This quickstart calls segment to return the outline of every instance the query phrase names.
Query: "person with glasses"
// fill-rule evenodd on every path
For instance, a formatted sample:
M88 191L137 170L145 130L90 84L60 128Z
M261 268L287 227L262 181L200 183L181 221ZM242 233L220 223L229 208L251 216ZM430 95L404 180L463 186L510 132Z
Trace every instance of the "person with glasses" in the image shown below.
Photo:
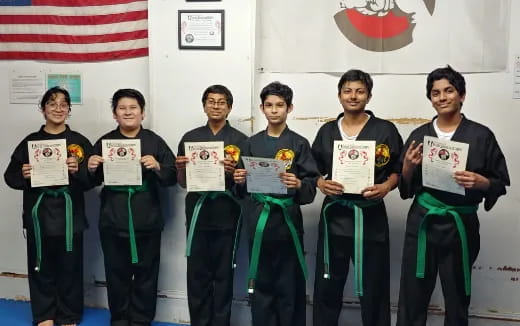
M88 175L86 158L92 153L92 146L88 139L72 129L65 123L71 112L71 100L68 91L59 87L54 87L47 90L43 96L39 106L46 123L39 130L25 137L15 149L4 175L5 182L11 188L23 191L23 227L26 232L28 277L33 324L40 326L51 326L57 324L65 326L72 326L80 323L83 315L83 231L89 226L85 215L84 192L92 187ZM31 187L31 177L33 168L29 163L29 153L28 142L46 140L51 141L65 139L67 154L66 162L68 173L68 186ZM62 154L45 147L41 152L48 157Z
M227 119L233 104L233 97L229 89L222 85L211 85L203 92L202 99L203 110L207 117L207 124L185 133L179 144L176 162L178 182L182 187L186 188L186 165L189 160L185 152L185 142L211 142L220 141L224 143L225 158L222 163L225 170L226 192L188 192L185 201L185 206L187 235L187 277L188 305L190 313L190 321L192 326L230 326L230 321L233 287L234 257L239 226L240 206L230 191L234 184L233 173L236 165L240 158L240 146L247 137L241 132L231 126ZM201 151L201 159L205 159L210 154L206 151Z
M145 99L140 91L133 89L119 89L113 95L111 103L113 117L117 123L117 128L102 136L94 145L94 154L88 158L88 169L96 185L101 184L104 180L103 170L102 141L107 140L135 139L140 141L141 154L140 161L142 172L142 186L104 186L101 192L101 204L99 224L101 243L103 250L108 299L112 326L150 326L156 312L157 288L160 258L161 235L164 225L160 203L160 188L176 184L175 156L162 138L152 131L142 127L142 122L145 117Z

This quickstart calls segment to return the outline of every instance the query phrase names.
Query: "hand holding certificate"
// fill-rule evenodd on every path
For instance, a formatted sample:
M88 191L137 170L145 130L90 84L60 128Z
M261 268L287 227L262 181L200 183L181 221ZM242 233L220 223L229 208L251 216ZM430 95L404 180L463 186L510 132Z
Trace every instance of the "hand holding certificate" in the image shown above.
M186 182L188 192L205 191L225 191L225 174L223 161L224 159L224 144L221 140L216 142L185 142L185 155L189 160L186 166Z
M141 144L139 139L102 139L102 146L103 167L104 179L104 184L108 186L135 185L142 185L142 170L140 161L141 157Z
M29 163L32 167L31 172L31 187L41 187L63 185L69 185L68 172L68 168L66 163L67 157L66 139L59 139L57 140L28 141L29 159Z
M464 195L465 191L464 187L458 184L453 177L454 171L464 171L466 168L467 157L469 148L469 144L446 140L442 140L434 137L426 136L425 135L423 145L422 176L423 186L435 189L449 192Z
M374 185L375 148L375 141L334 141L332 180L336 181L342 184L344 188L344 193L361 194L361 191L367 187Z
M247 189L249 193L283 194L287 194L287 187L280 178L281 173L285 172L285 165L283 161L274 159L267 158L251 157L243 156L242 158L244 166L247 171Z

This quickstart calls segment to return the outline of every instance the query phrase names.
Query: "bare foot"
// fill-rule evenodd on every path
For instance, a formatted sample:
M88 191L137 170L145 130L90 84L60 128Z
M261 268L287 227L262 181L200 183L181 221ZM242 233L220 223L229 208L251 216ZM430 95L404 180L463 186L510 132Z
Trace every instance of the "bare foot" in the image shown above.
M54 326L54 321L52 320L45 320L47 321L43 321L39 323L38 322L38 326Z

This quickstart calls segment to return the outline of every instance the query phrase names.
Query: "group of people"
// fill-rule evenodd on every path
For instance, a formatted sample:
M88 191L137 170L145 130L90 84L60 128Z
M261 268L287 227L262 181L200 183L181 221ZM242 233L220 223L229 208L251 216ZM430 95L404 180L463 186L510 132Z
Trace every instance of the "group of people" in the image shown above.
M312 144L287 127L287 117L293 110L291 88L277 81L262 88L260 109L266 117L268 127L249 138L229 124L227 119L233 107L233 95L224 85L212 85L204 91L201 101L208 123L183 134L176 157L161 137L141 125L145 115L145 99L138 90L121 88L112 96L112 112L118 127L101 137L93 147L84 136L71 130L65 122L71 110L70 96L65 89L54 87L45 93L39 105L46 122L38 131L29 135L16 147L4 176L9 187L23 191L23 225L27 232L28 277L34 325L42 326L60 325L69 326L80 324L83 308L83 232L88 226L84 211L84 192L104 182L101 144L104 139L140 139L141 146L142 186L106 186L102 187L99 224L112 326L150 326L155 314L161 238L164 221L160 211L159 188L178 184L184 188L187 183L186 168L190 161L185 152L185 142L224 142L225 191L187 192L185 200L188 304L192 326L230 325L235 256L240 228L247 234L249 249L248 291L251 301L252 323L256 326L306 326L306 287L307 269L303 245L303 218L300 206L313 202L318 188L325 196L320 213L313 301L313 325L318 326L338 326L344 287L352 260L354 269L355 291L360 300L363 326L390 326L390 289L389 228L384 196L398 186L402 199L414 198L408 214L403 252L397 326L426 325L428 303L439 274L446 305L445 325L467 325L471 290L471 267L479 253L479 224L476 208L483 201L485 210L491 209L510 183L504 156L491 129L469 119L460 111L466 94L464 77L449 66L432 71L427 77L426 94L436 112L432 121L414 130L404 144L394 124L365 109L372 96L373 81L370 75L360 70L348 70L338 81L338 96L343 112L320 128ZM469 144L466 170L455 172L452 179L464 188L464 195L424 187L422 180L422 143L425 135ZM334 140L375 141L374 183L357 194L344 193L344 185L332 179ZM28 156L28 141L66 139L69 182L68 186L30 187L31 167ZM279 176L288 194L248 193L247 172L241 156L276 158L284 162L285 171Z

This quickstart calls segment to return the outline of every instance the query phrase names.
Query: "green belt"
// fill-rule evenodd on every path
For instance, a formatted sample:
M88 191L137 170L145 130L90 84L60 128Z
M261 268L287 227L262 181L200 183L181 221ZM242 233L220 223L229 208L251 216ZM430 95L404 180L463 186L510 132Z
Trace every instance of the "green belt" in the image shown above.
M38 212L41 201L44 195L48 195L56 197L63 195L65 200L65 223L66 221L65 229L66 251L71 252L73 248L73 215L72 200L67 186L55 189L45 188L40 189L41 192L31 212L35 236L37 256L37 266L35 267L35 271L39 271L41 269L42 255L41 233Z
M131 204L131 199L134 194L138 192L144 192L149 190L147 183L143 182L143 184L139 186L107 186L106 188L112 191L120 192L124 192L128 193L127 207L128 209L128 230L129 234L130 248L131 258L132 264L136 264L139 260L138 257L133 218L133 214Z
M468 297L471 293L471 283L470 262L468 244L465 226L460 215L461 214L471 214L476 212L479 206L453 206L447 205L426 192L423 192L416 196L417 202L423 207L428 210L421 222L418 233L416 273L416 278L424 278L425 270L425 258L426 254L428 217L433 215L442 216L446 216L450 215L454 218L458 233L461 241L463 270L464 274L465 292Z
M192 244L200 211L204 202L207 198L214 199L221 196L225 196L233 200L236 204L240 206L240 205L236 199L230 191L221 192L215 191L211 191L209 192L201 192L198 194L202 196L200 196L196 203L193 211L189 229L187 238L186 257L190 257L191 253ZM236 266L235 260L239 237L242 215L240 212L240 215L235 233L234 243L232 257L232 267L235 268Z
M294 202L292 198L276 198L262 194L257 193L253 193L252 198L257 201L264 204L263 208L259 217L256 227L251 256L251 262L249 267L248 280L248 293L254 293L254 289L258 266L263 234L268 219L270 214L271 205L276 205L282 208L283 215L290 232L296 251L299 262L305 279L307 279L307 270L302 247L296 230L287 209L290 206L294 205Z
M357 200L335 199L324 206L323 213L324 251L324 273L323 277L326 279L330 279L330 263L329 242L327 214L327 211L331 205L337 204L348 207L354 210L354 261L355 283L355 293L359 296L363 296L363 242L364 234L363 227L364 223L363 208L374 206L380 204L382 201Z

